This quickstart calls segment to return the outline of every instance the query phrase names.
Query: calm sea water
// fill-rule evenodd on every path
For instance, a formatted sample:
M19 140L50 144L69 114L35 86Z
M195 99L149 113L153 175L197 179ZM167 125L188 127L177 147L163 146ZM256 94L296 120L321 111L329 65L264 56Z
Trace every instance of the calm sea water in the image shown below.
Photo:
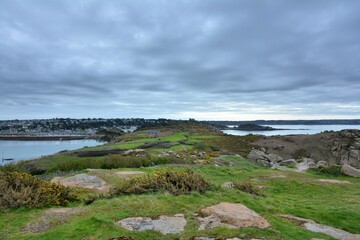
M360 129L360 125L263 125L265 126L269 126L274 128L283 129L287 129L289 130L284 130L262 131L252 131L230 130L223 130L223 132L228 134L235 135L241 135L239 136L250 134L258 134L267 136L280 135L302 134L314 134L319 133L323 131L331 131L329 130L337 131L345 129Z
M52 141L22 141L4 140L0 140L0 165L16 161L22 160L26 160L35 158L56 153L63 150L72 150L81 148L86 146L90 147L91 146L101 145L102 143L95 140L87 139L85 140L74 140ZM12 161L2 161L3 158L10 158L15 159Z

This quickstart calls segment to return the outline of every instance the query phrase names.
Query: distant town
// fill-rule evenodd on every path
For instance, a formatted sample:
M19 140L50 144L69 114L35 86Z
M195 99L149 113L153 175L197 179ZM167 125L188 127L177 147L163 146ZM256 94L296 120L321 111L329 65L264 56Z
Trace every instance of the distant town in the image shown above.
M6 120L0 121L0 136L18 136L22 135L31 136L93 136L99 134L104 130L121 131L126 132L135 130L136 128L157 125L166 124L174 120L162 119L146 119L140 118L118 119L88 118L82 119L60 118L56 118L52 119L45 119L23 120Z
M13 120L4 120L0 121L0 138L25 136L29 137L33 136L40 137L46 137L51 138L51 136L88 137L99 135L103 135L110 132L113 133L121 133L130 132L140 128L163 126L178 122L183 120L174 120L162 118L155 119L133 118L115 118L111 119L95 118L85 118L81 119L65 118L55 118L51 119ZM202 123L213 126L220 129L225 129L230 125L236 126L253 124L260 125L295 125L299 124L308 125L360 125L360 119L353 119L351 120L267 120L245 121L202 121ZM191 118L185 121L197 121Z

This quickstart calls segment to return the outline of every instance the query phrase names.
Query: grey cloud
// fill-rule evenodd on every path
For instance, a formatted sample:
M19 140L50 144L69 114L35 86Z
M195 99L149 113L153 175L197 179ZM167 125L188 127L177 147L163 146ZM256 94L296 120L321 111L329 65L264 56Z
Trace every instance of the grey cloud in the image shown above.
M60 117L187 117L188 112L200 117L216 118L218 113L240 119L252 116L271 118L281 114L285 118L319 117L324 116L359 118L360 95L360 33L359 29L360 17L360 2L355 0L336 1L332 0L291 0L269 1L238 0L152 1L148 0L110 1L80 1L2 0L0 4L0 109L0 119L15 118Z

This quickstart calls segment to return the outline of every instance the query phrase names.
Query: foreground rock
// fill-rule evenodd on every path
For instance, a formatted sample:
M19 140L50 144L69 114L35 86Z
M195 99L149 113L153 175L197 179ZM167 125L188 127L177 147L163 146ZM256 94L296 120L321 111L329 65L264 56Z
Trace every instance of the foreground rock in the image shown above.
M346 175L354 177L360 178L360 170L353 167L348 164L344 164L341 169L341 172Z
M269 227L270 225L267 220L263 218L256 213L245 206L241 204L223 202L219 204L208 207L200 210L199 213L200 216L197 218L200 223L199 230L210 229L219 226L224 226L232 228L252 227L261 228L261 229Z
M353 234L346 231L329 226L321 224L319 224L312 220L298 217L290 215L280 215L280 216L289 220L312 232L321 233L328 235L336 239L343 240L360 240L360 234Z
M45 211L43 215L36 221L32 223L27 224L26 226L22 228L22 231L35 233L39 233L44 232L55 226L62 224L66 222L72 217L79 214L84 211L79 208L52 208L54 209L49 209Z
M98 177L85 174L80 174L70 177L55 177L51 182L59 183L60 184L65 186L74 187L89 188L87 189L104 190L108 188L108 187L107 183Z
M163 234L168 234L173 233L171 234L181 233L184 229L187 222L183 214L177 214L173 216L161 216L157 219L153 219L148 217L139 217L127 218L120 221L116 224L128 230L132 231L136 231L153 230L161 232Z

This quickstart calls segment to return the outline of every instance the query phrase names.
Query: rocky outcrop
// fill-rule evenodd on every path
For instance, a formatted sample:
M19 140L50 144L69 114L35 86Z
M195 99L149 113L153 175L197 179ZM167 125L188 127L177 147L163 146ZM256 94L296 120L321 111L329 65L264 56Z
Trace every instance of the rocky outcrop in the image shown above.
M272 153L268 154L260 150L254 149L248 154L247 158L261 165L268 167L270 167L278 162L282 161L283 159L282 157Z
M324 167L328 166L328 163L325 161L319 161L316 163L316 167Z
M279 162L279 165L284 166L291 166L295 167L297 165L297 161L294 159L287 159L289 160L284 160Z
M330 236L335 239L344 240L360 240L360 234L353 234L346 231L329 226L317 223L311 219L307 219L294 216L290 215L280 215L280 216L293 222L310 231L318 233L322 233Z
M126 218L116 223L121 227L131 231L136 231L153 230L161 232L163 234L172 234L181 233L184 229L187 222L183 214L177 214L173 216L161 216L158 218L154 219L147 217L138 217Z
M245 206L241 204L223 202L219 204L208 207L200 210L197 218L200 223L199 230L210 229L219 226L223 226L231 228L254 227L263 229L269 227L270 225L267 220L260 216L255 212L251 210Z
M346 175L354 177L360 178L360 170L353 167L348 164L344 164L341 169L341 172Z
M299 172L303 172L309 169L310 168L316 168L317 166L314 160L310 158L303 158L298 160L298 161L294 159L288 159L284 160L281 156L271 153L268 154L264 152L266 150L260 150L254 149L248 154L247 158L263 166L270 167L274 169L284 170L291 171ZM325 163L320 163L321 165L325 165L326 161Z
M356 168L360 168L360 130L343 130L338 133L338 134L340 138L338 141L334 141L333 145L331 148L332 154L339 159L340 159L340 163L344 164L348 164Z
M311 168L315 168L316 166L315 161L313 159L309 158L303 158L305 159L301 159L303 160L299 162L296 166L297 169L301 172L305 171Z
M319 166L325 162L329 165L338 164L348 164L356 168L360 169L360 130L351 129L336 132L334 131L328 131L312 135L304 135L278 136L274 136L262 137L251 143L256 149L263 149L263 153L269 155L270 152L280 156L286 159L297 159L306 157L314 159L315 163L320 162ZM262 156L252 161L264 161L263 156ZM270 159L265 156L265 165L268 165L266 159Z
M108 188L108 187L107 183L98 177L85 174L80 174L70 177L56 177L50 182L54 182L65 186L85 188L99 190L104 190Z
M272 169L276 169L286 171L299 172L303 172L309 169L310 168L315 168L316 166L316 165L313 159L309 158L304 158L304 159L297 161L293 159L285 160L273 165L272 168ZM293 168L288 168L287 166L291 166Z

